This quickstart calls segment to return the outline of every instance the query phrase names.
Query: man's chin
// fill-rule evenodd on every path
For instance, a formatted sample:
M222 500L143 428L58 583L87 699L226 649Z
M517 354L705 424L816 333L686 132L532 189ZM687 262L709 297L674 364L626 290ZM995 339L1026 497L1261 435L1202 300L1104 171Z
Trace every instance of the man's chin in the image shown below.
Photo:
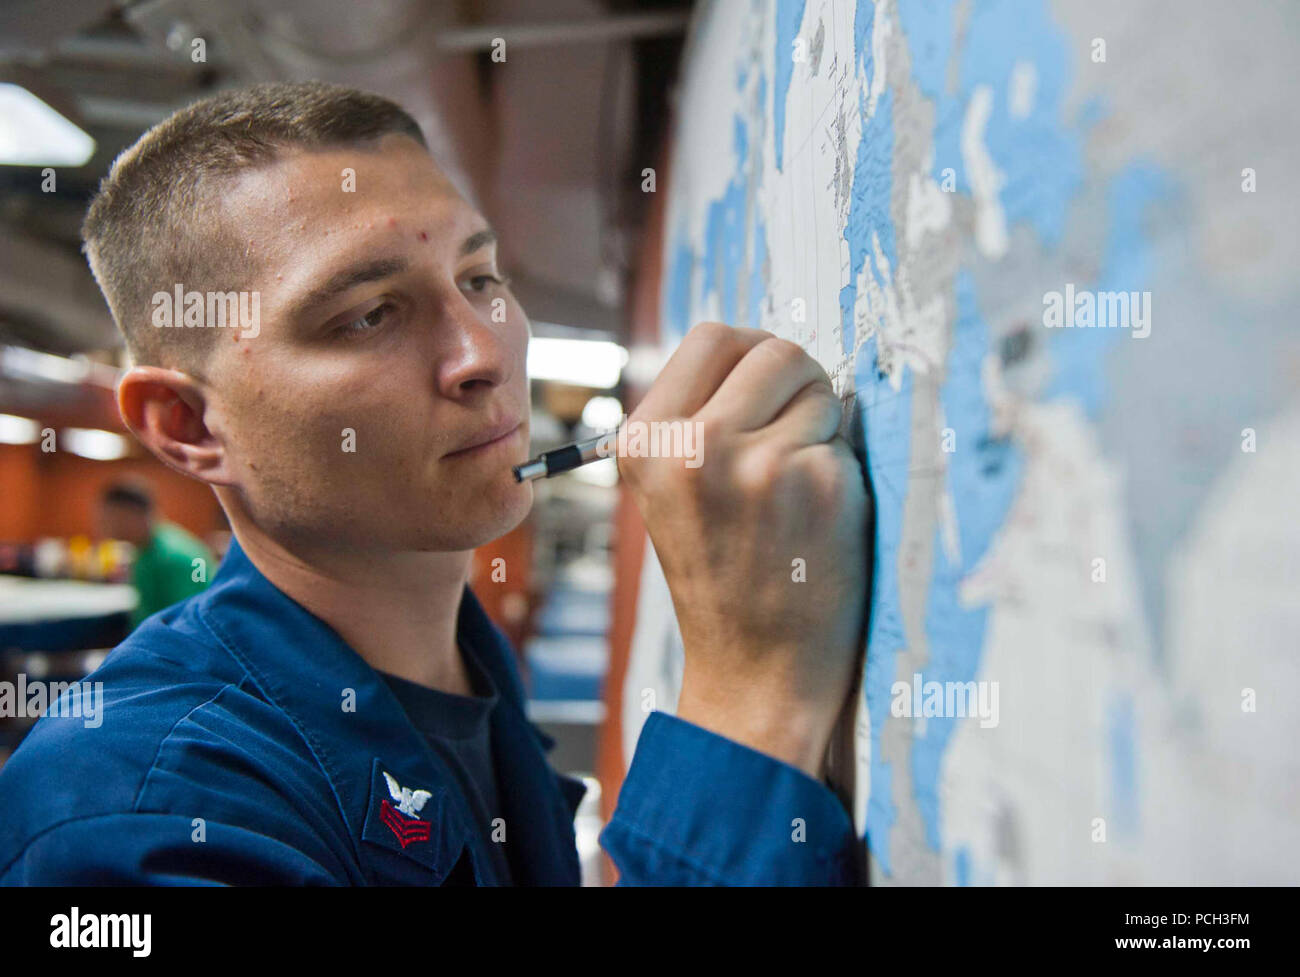
M533 503L533 486L529 483L510 485L504 493L485 493L460 506L448 506L437 513L440 519L459 516L457 522L440 525L429 534L437 539L438 544L435 548L447 550L469 550L487 544L513 531L527 518Z

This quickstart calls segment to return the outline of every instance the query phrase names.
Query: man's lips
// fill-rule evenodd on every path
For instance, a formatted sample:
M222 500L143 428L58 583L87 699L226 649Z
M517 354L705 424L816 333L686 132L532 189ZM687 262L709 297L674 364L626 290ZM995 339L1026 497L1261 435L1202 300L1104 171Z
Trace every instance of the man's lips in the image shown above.
M521 428L523 421L515 418L499 422L481 431L466 442L463 446L448 453L443 457L457 457L486 449L505 441Z

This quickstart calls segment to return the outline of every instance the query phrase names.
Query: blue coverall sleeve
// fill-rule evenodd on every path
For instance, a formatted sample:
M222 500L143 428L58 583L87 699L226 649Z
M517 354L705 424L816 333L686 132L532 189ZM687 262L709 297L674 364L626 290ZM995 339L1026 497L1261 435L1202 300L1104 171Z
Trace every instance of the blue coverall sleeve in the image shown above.
M0 885L120 885L143 886L176 885L341 885L347 880L337 879L308 856L286 844L254 831L208 821L199 829L190 818L168 814L118 813L69 820L47 831L31 842L11 866L0 866Z
M642 732L613 817L601 835L601 843L620 871L620 884L725 885L811 884L816 885L850 885L859 882L859 857L851 820L833 791L795 767L671 715L652 712Z

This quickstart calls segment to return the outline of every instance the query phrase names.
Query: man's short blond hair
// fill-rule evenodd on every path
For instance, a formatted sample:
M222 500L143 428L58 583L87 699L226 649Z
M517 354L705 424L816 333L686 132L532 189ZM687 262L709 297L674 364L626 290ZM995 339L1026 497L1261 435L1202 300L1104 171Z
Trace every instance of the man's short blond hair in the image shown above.
M151 324L151 297L181 284L186 288L231 290L241 249L220 222L220 183L232 174L273 161L282 150L293 148L317 149L369 145L388 133L404 134L427 146L416 121L398 105L383 97L342 86L315 82L264 84L217 94L186 107L152 128L117 158L91 203L82 227L83 250L134 363L197 370L212 345L212 329L160 330Z

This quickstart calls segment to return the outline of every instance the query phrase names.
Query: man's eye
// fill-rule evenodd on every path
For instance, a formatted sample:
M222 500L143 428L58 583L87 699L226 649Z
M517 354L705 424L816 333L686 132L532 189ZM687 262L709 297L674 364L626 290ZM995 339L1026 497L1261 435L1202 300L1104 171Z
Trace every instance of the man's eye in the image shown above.
M388 316L393 310L393 303L383 303L364 315L353 320L339 327L337 332L347 335L358 335L367 333L377 328Z
M488 288L489 282L501 286L507 285L510 279L491 275L477 275L469 278L468 282L471 290L477 292L482 292Z

